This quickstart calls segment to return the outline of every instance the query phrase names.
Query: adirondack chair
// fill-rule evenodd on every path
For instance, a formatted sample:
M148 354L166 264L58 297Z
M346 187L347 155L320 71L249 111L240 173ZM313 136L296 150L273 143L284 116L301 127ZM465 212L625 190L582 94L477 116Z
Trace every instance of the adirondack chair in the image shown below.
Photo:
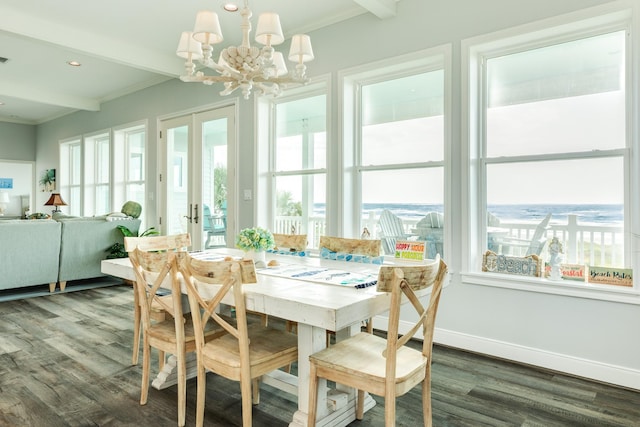
M546 232L552 215L550 212L537 226L531 238L532 239L523 239L508 237L504 237L500 242L503 254L508 254L520 256L537 255L539 256L547 242Z
M380 231L380 237L385 254L395 254L395 244L398 239L402 240L406 239L410 236L405 232L402 220L390 211L385 209L380 216L378 224Z
M416 224L416 231L419 236L419 240L425 240L427 243L427 257L434 260L437 254L443 255L443 242L444 238L443 234L444 220L443 214L438 212L430 212Z
M203 230L207 233L207 237L205 247L207 249L226 245L226 234L227 230L226 223L226 212L223 211L221 214L212 214L208 205L204 205L204 215ZM217 236L219 242L215 242Z

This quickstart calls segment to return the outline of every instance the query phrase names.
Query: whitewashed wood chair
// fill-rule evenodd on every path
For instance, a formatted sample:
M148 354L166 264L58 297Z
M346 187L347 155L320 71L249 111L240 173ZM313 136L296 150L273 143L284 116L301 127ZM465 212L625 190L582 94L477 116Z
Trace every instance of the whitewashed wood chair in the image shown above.
M380 256L381 248L381 240L371 239L355 239L326 236L320 236L319 248L325 248L331 251L359 255L364 255L370 257L376 257ZM373 333L373 320L370 318L365 321L366 332ZM332 331L327 331L327 344L328 346L332 333Z
M178 259L187 252L180 250L190 244L190 239L188 235L145 237L138 241L128 241L129 248L134 248L128 253L136 278L134 286L140 311L143 341L143 360L140 405L147 404L150 373L150 358L151 348L156 348L160 354L160 359L164 361L164 354L169 353L175 355L177 363L178 409L178 426L184 426L186 417L186 353L196 351L194 329L191 321L183 316L181 284L178 275ZM222 335L226 332L219 328L206 331L206 339L211 339ZM151 316L161 310L170 314L165 320L153 322ZM163 286L169 286L171 291L170 295L158 296L158 290Z
M157 251L170 249L176 251L186 251L191 244L190 233L168 236L125 237L124 240L125 251L129 253L138 248L144 251ZM141 326L141 310L137 292L134 286L134 333L132 359L132 365L137 365L138 363ZM158 300L166 300L164 305L154 302L150 312L150 316L151 320L160 322L166 319L167 313L163 307L171 307L171 295L158 296ZM163 353L160 353L159 359L160 369L164 366L165 359Z
M381 267L378 283L378 290L390 290L391 296L387 339L368 333L362 332L310 356L310 369L308 426L315 426L317 410L318 378L322 378L357 389L356 419L362 420L363 416L364 393L366 392L385 397L385 423L387 427L395 425L395 411L396 397L404 394L422 382L422 398L424 426L432 426L431 406L431 359L434 327L439 300L447 269L446 265L438 256L435 262L428 265L405 267ZM418 320L403 337L398 336L400 308L403 296L407 298L418 314ZM414 287L420 288L426 285L433 285L428 307L424 308L414 292ZM421 351L404 346L421 328L424 337Z
M211 261L195 259L188 255L182 260L180 269L186 285L196 335L197 359L197 393L196 426L203 426L204 416L206 385L206 372L211 371L226 378L240 382L243 426L248 427L252 425L252 403L259 403L259 379L267 373L297 361L298 353L296 336L286 331L264 326L260 323L247 324L247 315L242 287L244 283L257 283L255 268L252 260L228 261ZM235 306L235 321L231 322L218 314L223 308L219 306L227 294L232 294ZM202 332L208 323L215 323L228 332L222 337L206 342Z

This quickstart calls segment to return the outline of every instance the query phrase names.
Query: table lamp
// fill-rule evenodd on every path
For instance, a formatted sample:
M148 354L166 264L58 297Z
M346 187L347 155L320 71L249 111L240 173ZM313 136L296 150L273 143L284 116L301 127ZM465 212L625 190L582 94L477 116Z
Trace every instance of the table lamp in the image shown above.
M9 193L5 191L0 191L0 216L4 216L4 213L8 204L10 203Z
M55 206L55 209L51 212L55 213L60 212L62 211L57 207L62 206L67 206L67 205L61 197L59 193L52 193L49 199L45 204L45 206Z

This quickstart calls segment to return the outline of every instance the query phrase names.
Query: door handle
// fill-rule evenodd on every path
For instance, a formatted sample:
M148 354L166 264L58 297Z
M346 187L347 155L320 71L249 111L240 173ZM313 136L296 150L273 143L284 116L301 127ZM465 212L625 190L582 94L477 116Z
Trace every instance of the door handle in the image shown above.
M192 221L192 214L193 206L191 203L189 206L189 215L184 215L185 218L187 218L189 223L193 222Z
M194 219L193 217L195 223L198 224L199 217L198 214L198 204L196 204L195 207L195 214Z

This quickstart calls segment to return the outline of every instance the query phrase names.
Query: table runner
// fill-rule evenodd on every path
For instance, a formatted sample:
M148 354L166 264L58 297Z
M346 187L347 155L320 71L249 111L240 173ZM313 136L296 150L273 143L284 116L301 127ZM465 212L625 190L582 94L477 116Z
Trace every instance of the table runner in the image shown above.
M260 274L289 278L305 281L342 286L351 286L357 288L364 288L376 285L378 276L374 274L349 272L344 270L330 268L289 264L282 263L277 266L263 268L256 271Z
M290 278L304 281L343 286L351 286L357 288L364 288L377 285L378 274L348 272L344 270L315 266L298 265L279 262L277 266L270 266L263 268L256 268L256 273L261 274L279 277ZM195 251L190 253L195 259L214 261L222 261L230 256L203 251ZM241 259L241 257L234 256L233 259Z

